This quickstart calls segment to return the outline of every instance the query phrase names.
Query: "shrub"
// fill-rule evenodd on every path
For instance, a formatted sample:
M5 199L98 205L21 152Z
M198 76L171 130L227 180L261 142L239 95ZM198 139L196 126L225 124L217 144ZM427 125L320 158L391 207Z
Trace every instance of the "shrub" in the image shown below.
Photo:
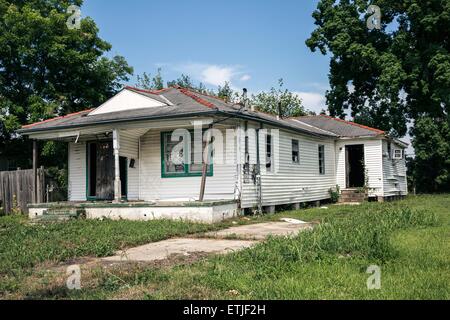
M330 187L329 192L332 203L337 203L339 201L340 197L340 188L337 184L335 188L336 189L331 188Z

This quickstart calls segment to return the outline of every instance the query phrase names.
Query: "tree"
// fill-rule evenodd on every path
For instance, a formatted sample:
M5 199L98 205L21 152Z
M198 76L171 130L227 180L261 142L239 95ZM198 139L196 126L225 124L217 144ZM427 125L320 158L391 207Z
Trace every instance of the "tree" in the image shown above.
M414 145L416 149L416 154L413 165L413 173L418 192L450 192L450 119L439 119L427 117L423 117L417 121L413 130L414 136Z
M317 27L306 42L307 46L313 51L319 50L323 54L331 54L329 79L331 88L326 94L329 111L331 115L343 118L348 114L357 122L368 125L374 125L396 136L404 136L407 130L405 112L405 105L401 95L407 75L403 68L401 59L395 53L396 46L401 39L395 39L395 35L386 31L387 26L391 23L396 15L393 11L396 3L403 1L373 1L382 8L383 16L380 30L369 30L366 21L369 17L367 10L372 1L339 1L321 0L313 14Z
M376 1L356 0L320 0L313 16L317 27L306 42L307 46L313 51L319 50L322 54L330 55L330 89L327 93L327 102L330 114L343 118L348 115L352 116L357 123L374 126L389 132L394 136L401 137L406 134L408 121L416 122L416 127L410 133L426 137L432 135L431 126L423 125L418 126L422 118L429 118L438 123L447 118L450 111L450 1L434 0L380 0ZM370 5L378 5L382 13L378 29L369 30L366 21L373 14L367 10ZM421 163L426 157L421 156L416 159L415 167L433 166L442 167L440 163ZM418 138L413 143L417 155L428 151ZM430 179L434 181L442 178L439 172L434 172ZM445 139L445 132L440 130L441 139ZM439 161L435 156L429 159ZM443 186L442 182L434 186ZM422 177L416 177L418 182Z
M197 84L195 84L189 75L182 74L181 77L176 80L168 81L167 84L168 87L179 87L184 88L191 89L200 93L216 96L218 96L217 95L214 90L209 89L201 82Z
M227 102L231 102L235 93L234 92L231 88L229 83L228 82L224 82L226 83L222 86L219 85L218 88L217 96Z
M148 75L145 71L141 76L137 75L137 82L136 86L143 89L154 90L160 90L164 88L164 82L161 73L161 68L158 68L157 73L152 79L149 73Z
M0 119L2 123L0 137L0 153L10 155L16 150L22 150L28 146L18 137L14 133L21 125L77 111L99 105L121 88L123 82L128 80L133 71L122 56L117 56L111 59L104 57L104 53L111 49L111 45L98 37L98 29L94 21L90 18L81 19L79 29L69 29L66 23L71 15L67 10L69 5L82 5L83 0L26 0L20 1L0 0Z
M282 111L282 116L287 117L303 116L307 114L302 104L302 100L298 96L286 89L283 89L284 84L283 79L279 79L278 84L279 84L278 88L272 87L269 92L262 92L251 96L250 103L256 107L260 111L274 114L278 114L279 103L281 103Z
M167 84L168 87L179 86L177 87L188 88L193 88L195 87L192 80L191 80L190 76L183 74L182 73L181 77L176 80L170 81Z

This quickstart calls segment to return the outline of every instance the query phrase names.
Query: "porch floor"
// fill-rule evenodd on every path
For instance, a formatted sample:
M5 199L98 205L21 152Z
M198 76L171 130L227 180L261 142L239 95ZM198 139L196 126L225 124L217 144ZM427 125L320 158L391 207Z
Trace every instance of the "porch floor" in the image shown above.
M210 223L218 222L235 217L240 213L238 202L234 200L213 200L200 202L196 201L150 201L146 202L142 201L114 203L110 202L66 202L35 204L29 205L29 217L32 219L41 217L61 214L65 214L65 212L81 211L89 219L102 219L104 218L116 220L120 219L133 220L146 220L161 219L186 220L195 222Z
M54 209L73 208L106 208L104 207L113 208L118 208L125 207L129 208L136 207L136 208L143 207L207 207L224 205L231 204L235 204L238 202L235 200L213 200L200 202L198 201L184 201L162 200L157 200L153 201L126 201L118 203L107 201L94 201L72 202L57 202L53 203L31 204L28 205L29 208L50 208Z

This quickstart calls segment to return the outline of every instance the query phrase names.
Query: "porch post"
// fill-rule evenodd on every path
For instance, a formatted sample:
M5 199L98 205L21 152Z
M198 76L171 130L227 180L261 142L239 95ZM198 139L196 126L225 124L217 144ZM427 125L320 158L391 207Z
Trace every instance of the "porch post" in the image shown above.
M37 205L38 201L38 192L37 188L38 182L37 174L38 166L38 151L37 140L33 140L33 184L32 203Z
M210 125L207 134L206 143L207 141L206 148L206 156L205 153L202 153L203 164L202 169L202 175L200 191L199 202L203 202L205 193L206 181L208 166L210 165L209 161L210 151L210 145L212 142L211 131L213 127L214 126Z
M120 169L120 155L119 153L120 149L119 136L119 132L116 128L113 131L113 141L114 157L115 171L114 169L115 174L114 185L114 202L118 203L119 202L121 201L121 190Z

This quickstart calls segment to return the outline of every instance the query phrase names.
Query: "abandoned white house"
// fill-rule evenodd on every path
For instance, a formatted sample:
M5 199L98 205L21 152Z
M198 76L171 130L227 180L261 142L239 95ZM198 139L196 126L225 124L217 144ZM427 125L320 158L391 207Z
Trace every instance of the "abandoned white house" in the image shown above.
M272 211L275 206L325 200L330 198L330 189L339 186L344 195L363 188L365 196L379 201L408 194L404 151L408 144L392 138L383 131L323 115L294 118L283 118L253 110L250 106L227 103L220 99L182 88L170 88L158 91L150 91L127 87L96 109L88 110L24 126L19 132L35 140L57 140L68 142L68 202L63 204L30 204L30 216L39 216L57 208L76 208L84 211L89 218L101 217L134 219L179 218L208 222L213 222L237 215L244 209L259 208ZM200 163L192 161L196 154L194 141L200 142L200 154L206 148L210 159L207 164L201 155ZM193 135L193 139L173 132L181 129ZM217 161L221 152L224 156L225 161ZM200 135L194 132L200 127Z

